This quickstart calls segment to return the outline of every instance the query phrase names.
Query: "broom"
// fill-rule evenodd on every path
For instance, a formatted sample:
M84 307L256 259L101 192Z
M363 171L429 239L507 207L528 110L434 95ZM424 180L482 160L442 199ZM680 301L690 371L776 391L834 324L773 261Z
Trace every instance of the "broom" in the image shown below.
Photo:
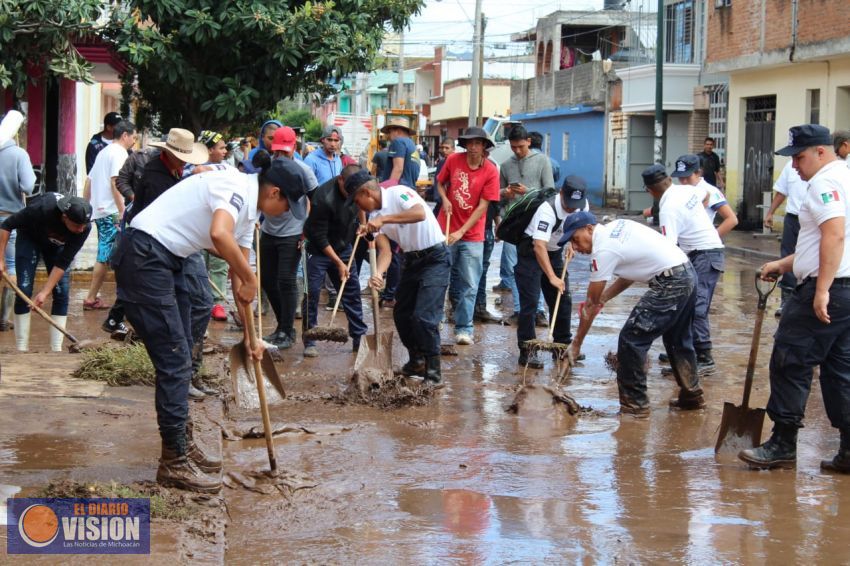
M348 339L348 335L344 328L333 327L333 322L338 310L348 278L342 280L340 286L329 323L326 327L317 326L307 330L304 337L309 340L327 341L345 343ZM346 268L350 271L361 236L359 232L354 243L348 263Z
M549 334L548 341L537 339L529 340L524 343L529 352L550 351L556 352L561 359L566 355L570 346L568 344L560 343L554 341L554 329L557 319L557 315L561 299L562 293L559 293L556 300L549 328ZM574 254L571 246L567 253L562 270L561 277L561 281L564 281L568 266Z

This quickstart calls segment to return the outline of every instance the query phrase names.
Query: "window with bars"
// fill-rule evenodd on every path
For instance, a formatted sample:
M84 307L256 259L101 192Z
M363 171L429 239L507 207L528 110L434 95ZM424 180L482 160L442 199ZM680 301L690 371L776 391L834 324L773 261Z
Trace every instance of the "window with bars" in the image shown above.
M807 92L807 105L808 109L809 123L814 124L819 124L820 116L820 89L809 89Z
M665 62L670 63L691 64L694 60L694 0L684 0L666 6L665 43Z
M709 115L708 136L714 138L715 142L714 152L717 153L721 160L725 162L725 156L727 132L728 96L728 85L724 84L718 84L709 86Z

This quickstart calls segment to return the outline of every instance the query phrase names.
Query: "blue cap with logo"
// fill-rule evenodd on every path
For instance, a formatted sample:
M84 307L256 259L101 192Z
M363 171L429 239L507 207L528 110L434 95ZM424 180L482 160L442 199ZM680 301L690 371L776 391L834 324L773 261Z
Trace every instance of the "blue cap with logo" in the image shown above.
M775 151L775 154L783 156L793 156L810 147L822 145L827 146L832 146L832 137L828 128L815 124L806 124L790 128L788 142L786 146Z
M685 154L678 158L675 163L675 168L671 175L672 177L679 178L688 177L700 169L701 166L700 159L697 155L691 154Z
M562 226L563 234L558 243L559 246L564 246L569 242L576 231L588 225L596 225L598 222L594 214L588 211L580 211L568 216L564 221Z

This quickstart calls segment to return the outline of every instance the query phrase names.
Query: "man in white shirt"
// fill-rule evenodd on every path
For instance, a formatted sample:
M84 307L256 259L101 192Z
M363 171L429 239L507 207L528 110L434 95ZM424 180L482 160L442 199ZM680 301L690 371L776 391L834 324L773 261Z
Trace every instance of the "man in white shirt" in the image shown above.
M850 357L850 247L846 240L850 227L850 170L836 157L829 130L823 126L807 124L790 128L788 145L778 150L775 154L792 157L792 165L809 187L799 209L800 230L795 253L776 261L768 262L761 267L762 277L769 280L792 270L799 283L788 299L778 326L770 362L770 395L766 411L774 424L773 433L768 441L756 448L742 451L738 457L754 468L794 467L796 463L797 431L802 425L815 365L820 367L821 390L827 415L832 426L840 430L840 450L833 459L821 461L821 470L850 473L850 366L847 361Z
M84 190L84 198L90 201L93 211L92 217L98 232L98 251L88 294L83 304L84 310L92 310L109 308L98 296L104 280L117 233L117 227L124 212L124 200L116 185L118 174L128 156L128 151L135 142L135 127L130 121L122 120L113 128L113 142L99 152L87 177Z
M782 259L794 253L800 228L799 219L799 212L801 204L805 198L808 186L807 182L803 181L789 160L784 167L773 187L775 195L765 216L764 225L769 228L773 228L773 217L777 209L782 203L786 202L780 251ZM776 318L780 317L786 301L797 285L797 280L791 271L784 274L779 284L781 292L781 300L780 307L775 313Z
M409 352L409 360L401 370L406 375L418 375L424 377L426 383L438 384L441 380L439 325L443 315L443 304L450 277L451 263L444 235L431 210L415 190L401 185L381 189L376 179L363 170L350 176L344 183L349 202L353 202L369 216L367 224L360 229L363 233L376 235L375 241L378 249L377 273L371 274L370 285L379 289L384 286L384 276L392 258L390 240L397 242L404 251L404 265L397 290L393 316L400 339Z
M699 371L706 371L714 368L710 330L709 311L715 287L725 264L724 247L717 231L703 210L703 203L708 195L704 190L687 185L672 185L672 180L661 165L653 165L642 172L646 189L653 197L659 199L659 218L662 234L679 247L689 258L697 274L697 290L693 326L693 345L696 351ZM700 161L696 155L685 155L676 160L676 165L672 177L687 178L699 171Z
M576 252L591 255L591 269L586 302L579 306L580 323L572 344L571 353L575 360L580 354L583 341L593 322L605 303L617 296L635 282L646 282L650 287L631 312L619 335L617 376L621 413L645 418L650 412L645 369L646 354L655 339L661 336L672 365L673 373L680 388L678 397L670 400L671 409L691 410L703 408L705 404L696 367L696 357L692 341L692 321L696 298L696 273L685 253L672 242L651 228L630 220L616 220L606 225L598 225L593 213L583 211L572 215L564 222L560 244L571 243Z
M833 133L833 147L837 156L844 160L850 168L850 130L838 130Z

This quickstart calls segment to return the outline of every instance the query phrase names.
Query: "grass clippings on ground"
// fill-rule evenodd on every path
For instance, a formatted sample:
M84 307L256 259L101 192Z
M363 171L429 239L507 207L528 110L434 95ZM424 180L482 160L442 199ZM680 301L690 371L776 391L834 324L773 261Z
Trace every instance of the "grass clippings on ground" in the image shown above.
M72 377L105 382L111 386L150 385L155 385L155 371L143 344L121 345L107 344L82 353L82 360L78 369L73 372Z

